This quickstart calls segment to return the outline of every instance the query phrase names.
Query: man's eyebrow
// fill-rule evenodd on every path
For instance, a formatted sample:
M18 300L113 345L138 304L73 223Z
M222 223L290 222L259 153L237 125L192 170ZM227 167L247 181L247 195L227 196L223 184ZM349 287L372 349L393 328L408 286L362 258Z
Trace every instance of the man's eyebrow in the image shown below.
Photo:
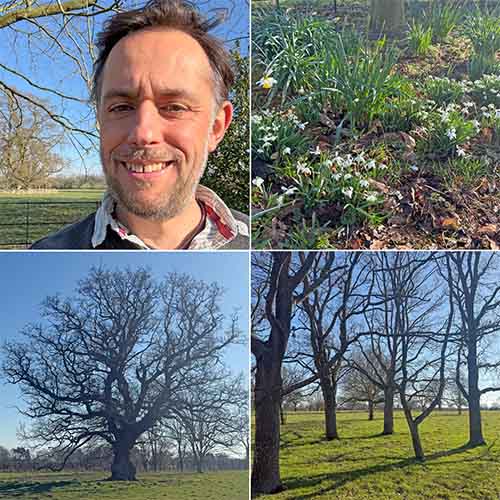
M105 93L103 97L103 101L112 99L117 98L136 99L138 94L135 90L133 90L122 88L111 88ZM164 88L159 90L156 94L161 97L176 98L183 98L192 99L194 98L193 94L189 92L184 89L176 88Z

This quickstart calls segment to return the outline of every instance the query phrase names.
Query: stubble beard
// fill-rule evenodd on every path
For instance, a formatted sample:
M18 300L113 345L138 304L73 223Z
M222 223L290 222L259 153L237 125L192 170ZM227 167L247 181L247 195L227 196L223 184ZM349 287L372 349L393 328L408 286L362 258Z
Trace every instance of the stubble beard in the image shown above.
M127 211L135 216L151 220L159 221L163 221L171 219L179 215L193 199L200 180L205 170L208 159L208 140L205 142L203 158L201 164L198 168L193 167L186 177L179 176L171 188L171 192L157 197L155 200L147 202L141 199L140 191L149 189L154 185L154 181L142 180L135 180L137 187L133 192L128 191L121 185L116 176L112 175L109 170L105 166L105 162L101 148L101 161L109 192L113 199ZM177 168L176 164L166 168Z

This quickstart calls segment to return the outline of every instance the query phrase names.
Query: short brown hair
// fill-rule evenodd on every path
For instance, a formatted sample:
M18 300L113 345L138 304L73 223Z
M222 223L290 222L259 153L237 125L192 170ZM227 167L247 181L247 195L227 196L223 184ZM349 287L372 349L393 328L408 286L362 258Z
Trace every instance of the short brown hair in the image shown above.
M102 84L102 74L107 59L114 46L127 35L133 32L152 27L164 27L181 31L189 35L199 43L207 55L212 70L216 104L220 106L228 97L230 89L234 81L234 74L231 64L231 57L221 41L207 32L222 22L220 17L210 20L202 16L196 7L187 0L151 0L142 8L118 13L105 22L103 31L98 34L96 43L99 53L94 65L94 70L91 94L92 99L98 108Z

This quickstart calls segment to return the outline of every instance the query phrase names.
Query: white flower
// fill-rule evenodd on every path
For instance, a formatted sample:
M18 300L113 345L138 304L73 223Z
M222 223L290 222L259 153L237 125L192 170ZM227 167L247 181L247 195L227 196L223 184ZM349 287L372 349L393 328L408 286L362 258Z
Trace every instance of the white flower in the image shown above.
M347 197L351 199L353 194L353 188L351 187L347 187L349 188L344 188L342 189L342 193Z
M337 181L338 181L342 178L342 174L340 173L335 173L337 174L333 174L333 178Z
M347 180L351 179L353 177L352 174L348 173L344 174L344 179Z
M316 146L316 149L311 153L317 156L321 155L321 150L319 146L320 145Z
M297 165L297 172L300 174L311 175L311 169L304 163L298 162Z
M454 128L452 128L448 130L447 129L446 134L450 140L456 139L456 129Z
M461 157L465 157L466 154L464 149L463 149L458 146L456 148L457 156Z
M366 188L369 186L369 182L367 180L363 179L361 179L360 182L359 181L361 187Z
M261 188L264 182L264 179L260 177L255 177L252 182L257 188Z
M367 168L372 169L376 167L376 163L375 160L371 160L366 164Z
M366 201L370 202L368 203L373 203L377 201L377 194L374 192L369 192L371 193L367 193L365 197Z
M291 188L282 187L283 194L284 196L291 195L298 191L298 188L296 187L289 187Z
M291 153L291 151L290 147L285 147L283 150L283 154L285 154L286 155Z
M307 122L303 123L298 123L297 125L300 130L304 130L306 125L307 125Z
M258 81L256 84L265 89L269 89L273 87L273 85L277 83L278 82L274 78L269 75L266 75Z

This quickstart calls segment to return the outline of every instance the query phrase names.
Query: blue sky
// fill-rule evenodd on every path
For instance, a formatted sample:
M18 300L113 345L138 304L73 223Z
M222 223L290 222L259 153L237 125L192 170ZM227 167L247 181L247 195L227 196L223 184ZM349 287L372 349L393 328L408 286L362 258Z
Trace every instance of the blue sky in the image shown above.
M89 93L86 85L79 74L79 64L91 75L92 65L88 52L80 52L76 46L85 47L85 43L77 36L77 29L82 29L85 34L87 27L85 17L76 18L79 23L72 24L72 30L67 34L60 30L60 17L50 17L39 20L41 24L51 32L57 35L58 43L62 44L77 60L62 55L59 47L30 22L22 21L0 31L0 63L16 70L38 84L84 100L88 99ZM193 0L209 18L224 8L228 15L226 21L215 29L213 33L223 40L228 41L228 47L234 47L233 39L242 38L240 49L244 54L248 53L249 7L246 0ZM60 97L33 88L21 78L14 76L0 67L0 79L9 85L29 94L49 105L54 111L70 118L73 126L94 129L95 120L88 104L74 101L62 101ZM69 142L59 149L59 153L68 160L70 165L68 173L84 173L82 160L73 145ZM90 173L100 173L101 169L98 155L96 149L89 149L89 153L84 155L86 167ZM107 13L95 18L94 34L101 30L103 22L111 15ZM125 0L124 4L128 9L142 5L145 1ZM104 6L109 6L113 0L104 0L99 3ZM86 147L90 147L91 143L80 137L82 144ZM25 33L31 33L29 37Z
M156 277L161 278L170 271L187 272L200 279L210 282L217 281L226 289L222 309L227 318L236 307L239 311L239 326L248 335L248 279L249 255L245 252L190 253L105 252L0 252L0 273L2 277L2 295L0 301L0 343L18 338L20 329L29 322L39 320L40 304L46 296L58 293L64 296L72 296L78 280L85 277L91 267L100 265L110 268L135 268L148 265ZM10 448L17 445L16 430L22 419L14 406L22 406L21 394L17 387L6 383L3 379L0 384L1 395L0 402L0 445ZM248 345L235 345L226 351L226 362L236 374L242 371L248 374L249 351Z

